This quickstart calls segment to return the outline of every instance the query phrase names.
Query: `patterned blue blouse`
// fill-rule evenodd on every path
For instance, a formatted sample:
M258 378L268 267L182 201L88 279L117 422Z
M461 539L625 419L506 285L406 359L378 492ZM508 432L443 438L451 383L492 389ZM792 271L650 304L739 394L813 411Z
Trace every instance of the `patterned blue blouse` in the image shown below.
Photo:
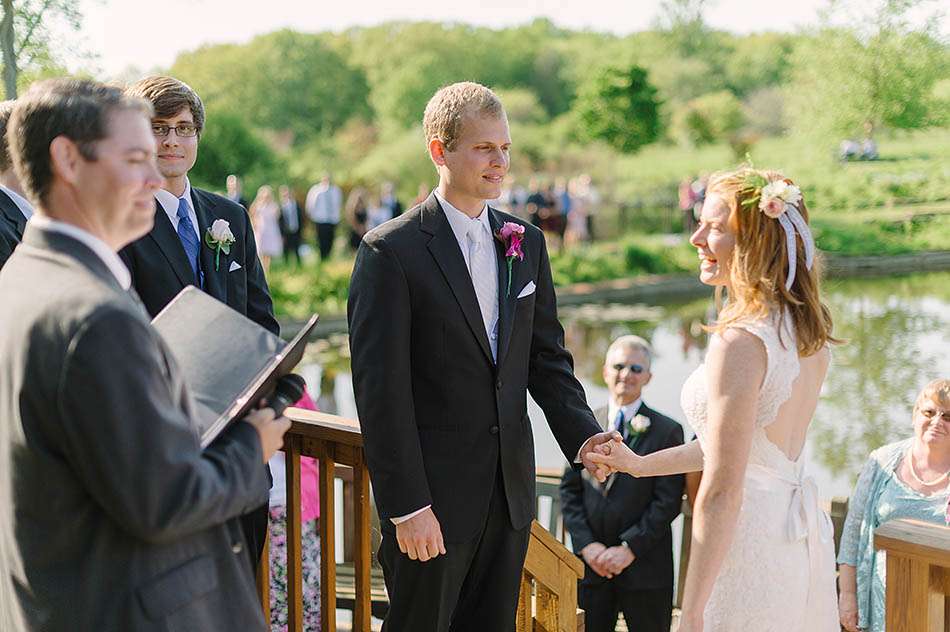
M856 566L859 627L872 632L885 632L885 593L886 553L874 550L873 533L878 526L890 520L907 518L945 525L945 511L950 490L928 496L915 491L898 478L897 470L913 440L909 439L883 446L871 454L860 475L849 503L849 510L842 533L838 563Z

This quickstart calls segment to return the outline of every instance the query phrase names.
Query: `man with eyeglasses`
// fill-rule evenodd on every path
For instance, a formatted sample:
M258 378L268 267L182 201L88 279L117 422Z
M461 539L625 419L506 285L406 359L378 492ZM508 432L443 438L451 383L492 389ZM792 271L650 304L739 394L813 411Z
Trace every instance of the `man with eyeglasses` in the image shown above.
M158 146L158 168L164 179L162 186L155 194L156 204L154 227L148 234L125 247L120 254L131 272L133 286L153 318L185 287L193 284L276 335L279 331L263 270L258 257L251 222L244 208L225 197L192 186L187 175L196 162L198 146L205 122L205 112L201 100L191 87L172 77L152 76L135 83L126 90L126 95L147 100L155 110L150 126ZM262 553L268 525L268 507L267 503L242 517L242 525L251 553L251 561L255 569ZM217 252L216 238L225 225L233 238L227 252Z
M585 575L579 586L579 606L585 610L586 629L590 632L614 631L619 611L623 612L628 628L646 632L668 632L671 624L673 589L672 522L680 512L684 483L683 475L638 479L623 473L610 475L605 483L599 483L587 474L569 467L565 471L560 488L565 526L570 533L574 550L585 562ZM651 380L652 349L647 341L638 336L628 335L616 339L607 350L603 374L609 393L608 405L593 412L604 429L621 431L625 442L635 453L642 455L683 444L683 426L642 402L642 390Z

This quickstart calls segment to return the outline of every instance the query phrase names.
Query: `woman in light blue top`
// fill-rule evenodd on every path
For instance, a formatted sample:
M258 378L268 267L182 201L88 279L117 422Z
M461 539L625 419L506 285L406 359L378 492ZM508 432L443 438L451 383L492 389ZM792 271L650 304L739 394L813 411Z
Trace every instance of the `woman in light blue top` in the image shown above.
M919 394L913 410L913 437L884 446L872 452L860 475L851 498L841 540L839 557L839 613L842 626L848 631L867 630L871 632L885 632L885 553L874 550L873 539L875 529L888 520L908 518L944 525L950 485L950 379L941 379L930 383Z

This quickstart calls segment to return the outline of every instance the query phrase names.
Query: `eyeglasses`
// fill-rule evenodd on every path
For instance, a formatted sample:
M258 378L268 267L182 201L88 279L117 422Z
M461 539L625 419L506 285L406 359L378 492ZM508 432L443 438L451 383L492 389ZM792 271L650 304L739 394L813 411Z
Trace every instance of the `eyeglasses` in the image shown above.
M942 417L943 420L950 423L950 410L936 411L938 410L928 408L926 409L921 409L920 411L923 416L929 420Z
M629 369L632 373L637 374L643 373L646 369L645 367L639 364L626 364L618 363L610 366L619 373L625 369Z
M171 126L163 124L152 124L152 131L154 136L161 138L167 137L170 131L174 130L178 138L193 137L197 135L198 129L194 124L180 124L177 126Z

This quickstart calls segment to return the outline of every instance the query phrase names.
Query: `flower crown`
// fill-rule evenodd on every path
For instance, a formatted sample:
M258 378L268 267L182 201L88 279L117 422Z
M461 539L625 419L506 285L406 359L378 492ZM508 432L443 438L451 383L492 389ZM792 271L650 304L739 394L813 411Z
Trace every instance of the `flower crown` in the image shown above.
M745 176L740 192L744 194L743 206L752 207L761 212L769 218L778 220L785 233L787 250L788 272L785 285L787 290L791 290L796 274L797 262L796 231L801 238L804 246L806 269L811 270L814 264L816 248L814 240L807 223L799 211L799 205L802 200L801 190L795 185L785 179L771 180L756 171Z

